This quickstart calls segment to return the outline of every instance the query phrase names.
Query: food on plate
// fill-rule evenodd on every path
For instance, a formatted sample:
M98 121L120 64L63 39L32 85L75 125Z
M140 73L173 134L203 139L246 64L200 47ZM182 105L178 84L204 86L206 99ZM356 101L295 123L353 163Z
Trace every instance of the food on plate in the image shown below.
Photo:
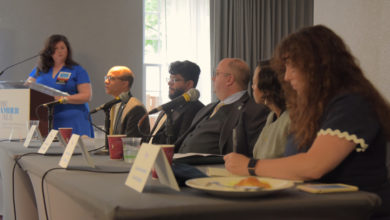
M248 177L244 179L243 179L236 184L234 185L237 186L253 186L257 187L266 188L266 189L271 188L271 185L268 183L264 181L260 181L260 180L254 177Z

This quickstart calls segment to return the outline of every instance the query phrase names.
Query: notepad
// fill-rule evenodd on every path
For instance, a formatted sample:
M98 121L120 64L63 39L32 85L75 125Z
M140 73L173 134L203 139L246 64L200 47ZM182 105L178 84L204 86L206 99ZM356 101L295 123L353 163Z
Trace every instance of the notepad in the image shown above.
M343 184L339 183L335 183L333 184L305 184L297 186L297 188L303 191L304 191L312 193L324 193L343 192L354 191L358 191L358 187L351 185Z
M220 168L208 167L207 171L207 175L209 176L216 177L223 177L238 176L231 173L224 168Z

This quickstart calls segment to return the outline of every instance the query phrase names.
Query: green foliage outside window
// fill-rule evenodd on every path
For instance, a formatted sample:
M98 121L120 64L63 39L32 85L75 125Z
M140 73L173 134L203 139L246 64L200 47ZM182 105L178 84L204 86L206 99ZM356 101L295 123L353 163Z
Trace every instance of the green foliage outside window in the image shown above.
M145 0L145 53L148 54L157 54L159 53L161 44L160 43L160 26L159 28L160 22L160 0Z

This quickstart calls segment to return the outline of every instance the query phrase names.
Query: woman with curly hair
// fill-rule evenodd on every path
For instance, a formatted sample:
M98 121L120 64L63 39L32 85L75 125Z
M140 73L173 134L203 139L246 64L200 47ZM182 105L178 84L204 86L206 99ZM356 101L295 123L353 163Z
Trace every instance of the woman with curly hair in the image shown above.
M253 157L257 159L275 158L282 157L285 152L285 147L289 130L290 124L289 114L286 108L285 98L283 92L281 84L278 79L276 72L272 69L268 60L263 61L259 61L253 75L253 82L252 86L253 92L253 97L256 103L266 105L271 111L268 116L265 124L257 140L253 150Z
M235 174L244 175L250 174L277 178L308 181L312 180L328 183L342 183L356 185L359 189L376 193L382 198L382 205L373 217L390 217L390 186L386 164L386 142L390 140L390 108L389 104L365 76L342 39L327 27L320 25L304 28L290 35L279 44L273 58L273 68L283 76L288 85L285 89L288 108L291 120L290 135L287 141L286 150L286 157L275 159L254 160L234 153L224 156L226 169Z
M53 88L65 92L69 93L69 96L54 97L62 104L54 106L53 128L57 129L61 127L70 127L73 129L73 133L86 136L94 137L93 130L90 121L88 101L90 101L92 95L92 91L89 77L87 72L77 63L72 58L72 51L68 39L62 35L52 35L47 40L44 48L40 53L40 60L37 67L30 73L26 83L31 83L36 82Z

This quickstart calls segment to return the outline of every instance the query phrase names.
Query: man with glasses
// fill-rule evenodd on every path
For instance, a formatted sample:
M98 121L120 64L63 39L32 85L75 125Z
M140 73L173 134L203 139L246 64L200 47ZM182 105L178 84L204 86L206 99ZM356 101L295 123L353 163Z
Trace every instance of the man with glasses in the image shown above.
M154 144L174 144L177 138L183 134L187 130L191 123L195 115L204 106L199 100L194 102L189 102L172 110L171 112L172 126L172 136L168 139L167 135L166 118L167 117L165 112L161 112L158 117L154 126L151 133L152 134L151 141ZM200 69L198 65L187 60L185 61L177 61L170 64L169 69L170 77L166 79L169 87L169 98L172 100L182 95L186 92L192 88L196 88L199 79Z
M144 121L138 130L138 123L141 118L146 114L146 109L142 103L136 98L131 96L130 90L134 80L134 74L128 67L124 66L115 66L110 69L105 77L105 89L106 93L114 97L118 97L121 93L125 92L129 92L130 96L131 97L127 103L122 102L118 103L111 108L110 115L111 123L110 130L109 134L125 134L129 137L145 137L149 135L150 129L149 119L147 117Z
M175 144L175 151L181 153L191 153L189 152L216 154L223 155L234 151L246 155L251 156L257 138L266 122L266 118L269 112L268 108L263 105L255 103L253 99L249 97L248 90L248 86L250 78L250 69L246 62L240 59L234 58L225 58L217 66L213 79L214 90L219 101L208 105L200 110L195 116L189 129L179 138Z

